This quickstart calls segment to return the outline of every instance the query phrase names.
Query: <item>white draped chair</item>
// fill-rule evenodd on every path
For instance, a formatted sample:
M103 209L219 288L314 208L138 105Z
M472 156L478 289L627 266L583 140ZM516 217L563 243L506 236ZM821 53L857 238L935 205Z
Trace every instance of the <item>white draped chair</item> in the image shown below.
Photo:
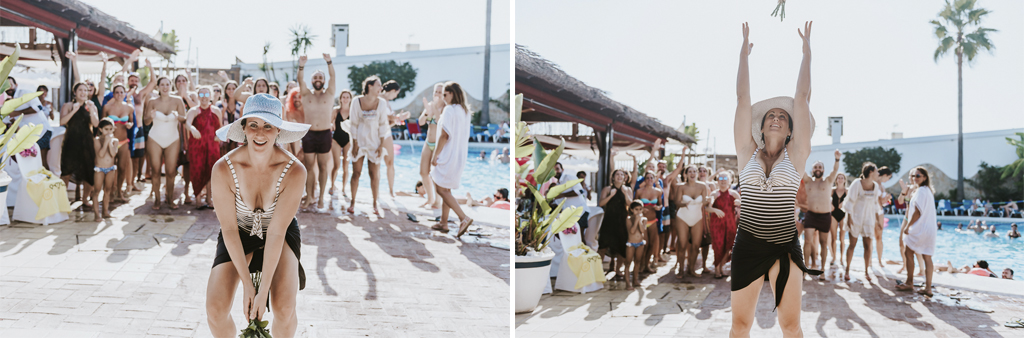
M25 177L25 174L33 172L43 168L42 164L42 160L40 156L32 157L23 157L19 154L14 155L18 161L14 166L7 166L13 170L8 171L14 179L10 186L9 196L15 195L15 202L14 209L11 219L13 220L46 225L61 222L69 219L68 213L57 213L41 219L36 220L36 216L39 211L39 207L26 192L26 187L29 180L35 181L45 179L45 175L41 174L37 174L30 177ZM15 179L14 172L18 173Z

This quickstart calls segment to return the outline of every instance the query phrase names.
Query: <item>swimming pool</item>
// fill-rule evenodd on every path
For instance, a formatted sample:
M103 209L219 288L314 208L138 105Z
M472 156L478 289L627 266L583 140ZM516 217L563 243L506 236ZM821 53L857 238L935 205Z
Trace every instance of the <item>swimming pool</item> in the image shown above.
M1014 280L1024 280L1024 263L1020 262L1024 254L1024 238L1016 238L1012 239L1005 236L1010 227L1011 219L1000 220L995 222L987 222L988 225L995 225L998 237L985 237L987 231L979 234L966 229L967 222L956 219L939 217L938 221L943 223L943 228L937 232L936 243L936 250L933 260L934 266L945 265L947 261L952 261L953 265L958 268L967 265L971 265L978 260L985 260L990 264L989 268L999 276L1003 269L1009 267L1015 272ZM904 216L886 215L889 219L889 225L883 228L883 259L898 261L902 261L899 251L899 223ZM863 248L859 240L853 256L855 261L863 262ZM961 222L965 223L965 230L958 232L955 225ZM1011 221L1021 224L1020 219L1014 219ZM876 254L876 248L872 247L872 254Z
M475 199L481 199L494 194L498 188L509 188L510 172L510 164L502 162L491 156L495 149L500 153L507 144L496 144L490 143L478 144L470 143L468 159L462 176L459 189L453 191L454 196L458 198L465 198L466 193L470 192ZM419 173L420 159L422 151L422 142L397 141L395 145L401 147L395 158L395 191L413 192L417 182L421 180ZM364 166L360 180L360 196L370 193L369 187L370 181L368 173L368 168ZM388 192L386 169L382 168L382 173L380 183L380 193L385 196ZM480 160L480 151L485 151L489 157L485 160ZM338 179L342 180L342 172L338 173Z

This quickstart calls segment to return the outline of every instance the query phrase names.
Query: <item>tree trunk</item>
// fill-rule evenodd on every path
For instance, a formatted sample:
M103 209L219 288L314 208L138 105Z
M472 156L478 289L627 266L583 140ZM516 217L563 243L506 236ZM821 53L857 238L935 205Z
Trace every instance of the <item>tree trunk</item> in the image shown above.
M957 200L961 202L964 198L964 187L963 164L963 145L962 126L963 122L962 117L962 60L963 56L961 51L957 53L958 73L958 149L958 169L957 192Z

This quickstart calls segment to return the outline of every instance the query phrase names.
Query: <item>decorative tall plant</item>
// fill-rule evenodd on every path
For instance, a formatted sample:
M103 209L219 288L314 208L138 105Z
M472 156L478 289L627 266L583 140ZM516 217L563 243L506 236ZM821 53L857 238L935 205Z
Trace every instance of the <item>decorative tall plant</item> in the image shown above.
M553 167L564 149L564 141L555 149L550 152L545 152L537 139L530 140L526 123L521 121L522 95L518 94L515 99L516 153L517 203L521 206L517 212L516 231L516 255L521 256L541 252L546 248L555 234L573 226L585 211L581 208L573 207L563 209L564 201L553 208L550 205L554 198L573 185L580 183L582 179L571 180L564 184L544 189L544 183L553 178L555 174ZM531 155L533 159L533 169L528 165Z
M994 47L986 34L998 30L981 27L980 23L984 16L991 12L982 8L975 8L976 0L957 0L952 4L947 0L944 8L937 16L952 28L949 28L938 20L929 21L935 26L935 35L941 41L934 53L933 58L935 62L952 49L956 57L958 72L958 156L957 200L962 200L964 192L963 161L963 146L962 127L963 123L962 76L963 57L967 56L969 66L977 54L982 49L991 51ZM975 28L974 32L964 32L969 28Z
M1024 181L1024 133L1018 132L1014 134L1020 139L1015 139L1011 137L1007 137L1006 139L1009 144L1015 147L1015 152L1018 158L1010 164L1002 168L1002 179L1006 179L1012 176L1016 176Z
M5 149L0 160L0 170L1 172L7 163L6 159L32 146L41 137L43 125L31 125L26 128L19 129L20 123L24 115L18 117L15 121L9 128L0 124L0 133L2 133L2 138L0 138L0 147ZM20 47L15 43L15 50L10 56L0 61L0 78L3 82L0 86L0 92L4 92L11 86L10 81L6 80L12 70L18 59L20 54ZM0 119L6 118L18 107L42 95L42 91L37 92L23 95L23 96L5 101L0 109Z
M293 58L293 78L297 73L297 65L296 61L299 55L304 55L308 49L313 46L312 40L318 36L312 34L311 30L308 26L299 24L289 29L289 30L293 38L288 42L291 48L291 54Z

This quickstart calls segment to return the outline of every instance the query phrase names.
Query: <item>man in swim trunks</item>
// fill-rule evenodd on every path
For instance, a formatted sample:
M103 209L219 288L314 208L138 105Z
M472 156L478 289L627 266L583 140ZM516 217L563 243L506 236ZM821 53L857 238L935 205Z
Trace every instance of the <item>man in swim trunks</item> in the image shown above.
M300 56L297 77L300 90L301 102L305 112L304 123L311 125L310 129L302 139L303 159L304 166L312 173L314 164L319 168L319 187L320 193L316 208L321 210L324 206L324 196L326 189L327 180L331 172L329 165L331 161L332 134L334 126L331 114L334 103L335 93L335 72L329 54L323 53L329 73L329 80L325 78L324 72L317 70L312 77L312 88L307 87L303 76L304 66L307 60L306 56ZM309 207L314 199L314 185L317 181L317 177L311 174L306 177L306 198L300 208L305 209Z
M823 178L824 170L824 164L818 161L813 164L810 177L805 173L803 179L804 186L806 193L806 204L798 206L806 209L805 215L802 221L804 227L805 241L804 255L806 261L812 253L815 235L817 235L821 260L819 264L824 265L828 253L827 244L830 237L829 232L831 228L831 213L832 209L831 198L831 189L838 171L841 154L837 149L834 154L835 158L833 169L829 175ZM823 273L818 279L825 279ZM822 266L819 270L825 270Z

